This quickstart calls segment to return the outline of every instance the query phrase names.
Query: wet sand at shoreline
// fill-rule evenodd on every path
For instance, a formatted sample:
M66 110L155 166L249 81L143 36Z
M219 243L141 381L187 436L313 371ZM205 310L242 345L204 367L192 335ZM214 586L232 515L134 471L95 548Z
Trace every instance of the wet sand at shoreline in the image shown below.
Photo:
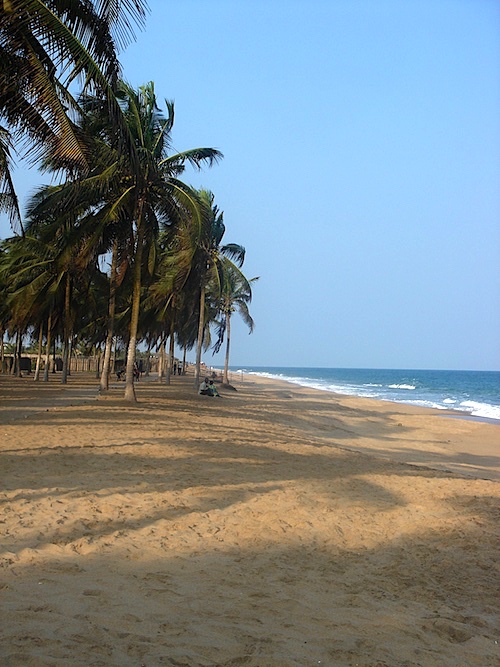
M98 397L96 379L71 377L67 386L0 377L2 504L1 604L2 620L1 665L205 666L300 667L308 665L382 667L494 666L498 664L499 425L446 417L431 410L331 394L251 376L235 383L237 391L221 390L221 400L196 395L190 378L173 378L170 386L140 381L137 406L122 402L123 383L113 383L109 395Z

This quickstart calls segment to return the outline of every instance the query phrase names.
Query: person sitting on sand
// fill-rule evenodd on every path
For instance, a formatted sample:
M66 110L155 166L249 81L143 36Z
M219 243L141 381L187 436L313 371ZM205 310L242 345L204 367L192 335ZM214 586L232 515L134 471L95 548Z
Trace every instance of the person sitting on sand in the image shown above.
M210 380L209 383L209 389L210 395L216 397L220 397L220 395L215 385L213 380Z
M199 387L199 394L202 395L212 395L212 394L209 387L209 379L205 378Z

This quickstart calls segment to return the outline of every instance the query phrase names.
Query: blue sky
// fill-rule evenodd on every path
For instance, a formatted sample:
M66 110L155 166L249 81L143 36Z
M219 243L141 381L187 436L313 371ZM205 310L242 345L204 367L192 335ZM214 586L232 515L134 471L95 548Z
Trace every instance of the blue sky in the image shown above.
M204 145L220 149L226 157L219 165L202 173L186 172L185 181L212 190L226 220L226 241L241 243L247 249L246 276L260 276L250 309L257 325L251 337L236 317L230 363L241 366L251 365L500 370L500 4L494 0L224 0L149 0L151 11L146 28L121 56L125 78L136 86L153 79L159 99L174 99L176 115L173 138L176 151ZM22 196L36 180L35 173L18 173L18 188ZM6 219L0 220L0 237L9 235ZM208 363L223 363L209 352L203 358Z

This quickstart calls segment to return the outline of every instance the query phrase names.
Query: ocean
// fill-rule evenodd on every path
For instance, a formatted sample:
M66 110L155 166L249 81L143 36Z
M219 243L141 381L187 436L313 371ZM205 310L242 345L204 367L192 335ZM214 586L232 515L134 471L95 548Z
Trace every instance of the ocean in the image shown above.
M232 373L253 374L282 380L302 386L346 395L350 395L444 410L452 410L467 416L500 423L500 371L452 371L321 368L256 367L231 367Z

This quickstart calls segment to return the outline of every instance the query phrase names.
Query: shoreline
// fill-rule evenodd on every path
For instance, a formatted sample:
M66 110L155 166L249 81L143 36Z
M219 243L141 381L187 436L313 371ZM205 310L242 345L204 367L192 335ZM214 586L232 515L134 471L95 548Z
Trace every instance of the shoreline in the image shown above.
M500 424L500 406L482 398L472 399L469 394L464 394L457 400L457 391L441 387L436 395L431 387L418 386L420 382L426 383L425 373L433 375L442 371L436 371L369 369L338 369L269 367L268 369L252 369L232 371L234 375L245 372L249 375L282 381L295 385L330 392L344 396L355 396L405 405L413 405L418 407L436 409L445 414L449 412L469 418L476 418L487 423ZM486 376L497 376L500 383L500 372L496 371L485 372L481 371L443 371L460 377L481 373ZM395 396L393 390L386 396L387 390L399 389L416 390L415 395L411 392L405 391L399 396ZM381 373L382 377L360 377L359 374ZM410 379L405 377L404 381L396 377L401 374L417 376ZM397 384L387 384L388 380L384 375L389 373L392 377L392 382ZM353 374L348 377L341 375L346 372ZM367 388L376 387L374 394ZM460 406L448 405L459 402ZM465 391L465 386L458 393ZM340 377L336 377L336 373L340 373ZM465 407L469 400L469 407ZM319 371L320 375L314 375ZM475 391L468 387L469 391Z
M250 392L254 386L266 387L269 391L288 400L319 399L323 413L329 411L332 420L330 438L334 442L337 428L335 418L346 410L376 415L379 422L392 415L388 426L396 429L399 446L390 447L386 438L381 446L376 434L371 434L369 429L361 428L355 439L363 442L350 444L352 450L375 456L382 456L400 462L470 475L500 482L500 446L498 442L498 420L470 416L460 411L419 406L376 398L348 395L301 385L279 378L272 378L250 373L242 378L230 378L237 393L226 392L226 397L235 398L239 392ZM115 398L120 402L124 388L124 382L111 381L109 394L99 394L99 383L92 374L81 374L70 376L67 386L57 382L35 383L28 377L11 379L0 374L0 424L13 419L26 419L33 415L92 402L98 403ZM160 383L155 375L142 379L136 386L138 406L150 397L143 396L146 386L156 393L170 392L177 382L196 399L197 393L191 386L192 373L185 376L172 376L171 385ZM464 424L462 428L439 427L439 420L430 422L435 441L421 442L416 438L415 443L405 434L405 425L394 416L411 422L406 427L417 433L419 428L429 428L425 417L448 419ZM2 387L6 385L21 390L20 396L9 401L12 406L10 410L3 406ZM131 405L123 401L124 408ZM405 447L410 440L412 447ZM338 441L334 446L343 447ZM372 417L371 426L376 424Z
M451 411L442 410L444 416L451 418L464 419L468 421L477 422L481 422L490 424L500 426L500 420L492 418L477 416L473 415L469 415L463 411L449 412Z
M498 440L497 421L483 418L468 418L463 412L418 406L375 398L354 396L308 387L276 378L270 378L249 374L257 384L261 384L277 391L290 391L289 397L298 399L302 396L322 397L326 405L330 405L334 419L334 409L345 408L377 415L377 419L384 419L384 415L393 415L392 422L398 429L403 428L402 422L394 420L396 416L410 420L412 429L428 428L427 417L439 418L430 422L433 426L432 432L435 436L436 451L432 450L432 442L424 443L417 441L422 449L418 452L412 447L411 457L409 449L389 448L385 439L383 449L376 444L376 436L372 437L366 428L359 432L364 441L362 445L352 445L353 450L376 456L382 455L400 462L470 475L474 475L470 461L475 458L482 460L482 465L476 472L477 477L500 481L500 447ZM439 419L449 419L464 423L463 429L458 426L450 429L446 426L440 427ZM445 438L445 434L460 438L455 444L450 438ZM447 458L445 463L439 461L445 451ZM403 445L409 438L403 437ZM464 425L470 422L471 428ZM332 432L333 439L335 431L333 427ZM253 383L247 380L247 385ZM403 435L397 431L398 436Z
M434 410L338 395L261 378L235 384L237 391L220 388L222 399L197 395L191 377L174 377L168 387L152 380L138 382L138 404L123 403L124 383L112 383L109 394L98 396L96 379L71 377L68 385L38 385L28 379L0 379L0 455L3 474L0 573L3 624L0 657L6 666L136 667L140 664L195 667L300 667L317 664L333 667L414 667L471 664L493 667L498 663L498 606L496 564L498 554L500 487L492 478L499 473L498 460L488 450L499 442L494 425L444 418Z

